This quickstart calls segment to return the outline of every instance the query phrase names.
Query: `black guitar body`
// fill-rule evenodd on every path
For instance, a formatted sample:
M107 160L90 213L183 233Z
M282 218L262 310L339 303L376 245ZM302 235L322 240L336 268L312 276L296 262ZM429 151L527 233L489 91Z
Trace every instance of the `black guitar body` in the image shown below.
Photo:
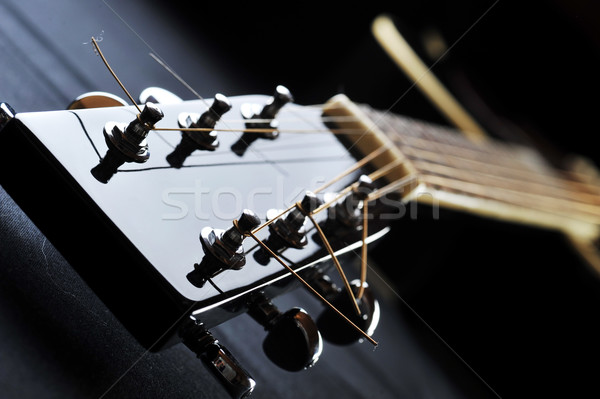
M527 392L552 392L553 382L557 389L583 392L593 387L585 374L598 371L575 365L584 351L591 358L598 350L592 339L597 328L588 321L600 302L596 278L579 262L557 234L496 223L445 210L438 216L428 207L418 207L418 219L406 218L393 222L391 231L370 249L370 259L383 274L368 276L381 307L381 320L374 336L381 344L375 351L368 342L341 347L326 343L318 364L307 370L292 374L273 365L261 350L265 329L245 314L244 302L214 310L213 303L205 303L211 331L250 372L258 384L252 398L327 398L337 396L352 398L482 397L513 396L532 368L532 382ZM173 397L226 398L228 394L185 346L179 343L174 329L183 312L199 300L172 288L156 270L139 261L139 248L130 244L122 230L106 222L102 213L65 177L62 169L19 121L0 140L2 148L0 202L0 396L4 398L54 397L69 398ZM206 99L220 92L232 96L270 92L277 83L287 84L300 104L324 102L343 84L350 97L385 108L395 101L401 88L375 89L347 83L366 67L346 68L340 82L333 80L340 57L360 58L352 47L354 38L381 63L382 74L374 80L400 78L373 43L365 44L370 16L352 14L348 20L319 15L325 37L341 27L354 34L328 53L325 44L312 49L294 33L301 24L312 41L321 37L305 22L287 16L273 26L290 26L289 37L269 28L268 21L282 17L248 10L230 18L218 5L191 7L186 4L132 2L124 5L67 1L31 4L9 0L0 3L0 98L20 112L62 110L82 92L103 91L122 95L90 45L90 36L102 38L101 45L122 81L135 96L148 86L163 87L189 100L194 97L146 54L154 51ZM316 318L324 309L319 301L287 277L267 290L282 311L300 305ZM232 181L246 173L257 175L273 173L272 164L205 169ZM415 92L409 95L411 105L399 111L439 121ZM305 84L316 67L307 58L323 59L324 75ZM204 254L197 238L201 228L212 223L197 223L193 229L199 262ZM257 30L245 41L241 20ZM133 182L135 173L117 173L107 187L126 175ZM94 130L90 139L103 146L101 131ZM305 178L287 181L290 186L306 187ZM343 154L344 148L332 137L328 142ZM304 167L300 162L288 178L294 179ZM88 126L73 114L73 123L86 130ZM361 21L363 34L347 27ZM197 24L206 17L214 21L199 29ZM215 158L200 156L193 158L204 164ZM62 127L49 124L47 137ZM352 253L344 259L350 264L359 262ZM271 48L252 41L270 39ZM468 249L460 250L462 239L470 241ZM287 44L298 50L277 52ZM88 147L93 164L99 157ZM325 255L314 249L312 260ZM223 220L219 228L227 228L231 220ZM158 139L151 151L161 152ZM372 17L381 11L373 4Z

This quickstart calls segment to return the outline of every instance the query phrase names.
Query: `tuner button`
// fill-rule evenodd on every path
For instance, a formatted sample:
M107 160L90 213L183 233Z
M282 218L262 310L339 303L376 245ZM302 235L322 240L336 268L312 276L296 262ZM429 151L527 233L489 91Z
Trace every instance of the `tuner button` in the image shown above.
M145 104L141 113L131 122L128 125L120 123L110 122L105 125L103 132L108 149L106 155L101 160L99 164L91 170L92 175L99 181L106 184L115 173L120 166L126 162L133 162L142 163L147 161L150 155L148 149L146 138L153 125L162 119L164 114L156 104L149 102Z
M271 119L275 118L280 109L289 102L293 102L293 97L290 91L286 87L282 85L278 85L273 96L268 100L261 112L259 116L263 119Z
M306 215L319 207L323 203L313 192L307 192L300 203L301 209L295 208L290 211L285 218L280 218L269 225L270 236L264 242L266 246L274 252L277 252L288 247L299 249L307 245L306 232L304 226L306 219ZM267 250L261 248L254 252L254 257L257 262L262 265L266 265L270 262L271 255ZM271 210L266 214L277 216L281 212L277 210Z
M231 149L237 156L243 156L246 151L253 142L259 138L272 140L277 138L279 134L277 130L278 124L275 118L277 114L284 105L294 100L289 90L284 86L278 85L273 96L268 99L264 106L260 110L260 106L256 104L243 104L241 109L243 118L248 120L246 123L246 129L273 129L272 132L259 133L249 132L244 133L237 142L232 145ZM252 122L252 119L267 119L271 121Z
M182 131L182 139L173 152L166 157L168 163L173 167L178 168L182 167L185 160L196 150L214 151L219 145L216 131ZM232 106L228 98L219 93L217 93L210 108L201 115L190 113L181 113L178 118L178 123L181 128L192 128L213 129L223 114L230 110Z
M227 348L217 341L205 327L199 322L189 319L180 330L180 335L184 344L197 355L197 356L203 363L213 374L227 391L231 397L236 399L247 398L252 392L256 384L253 378L243 368Z
M316 324L310 316L301 308L294 308L279 317L269 331L267 336L263 342L263 349L268 358L274 363L283 369L289 371L299 371L311 367L317 362L322 351L322 340Z
M225 231L208 227L203 228L200 234L200 241L205 254L200 264L194 264L194 270L187 274L187 278L193 285L199 288L203 287L207 280L215 276L225 270L231 269L238 270L244 266L246 261L243 246L244 235L255 228L260 224L260 220L256 214L250 210L245 209L240 217L237 224Z
M245 209L238 220L238 225L239 229L242 234L246 234L250 232L261 224L260 218L251 210Z
M184 101L180 97L168 90L158 87L148 87L141 92L139 98L139 102L142 104L149 102L164 104L178 104Z
M357 315L354 307L350 299L346 293L338 289L338 293L330 302L362 330L371 336L376 328L379 321L380 313L379 305L366 281L365 288L362 298L358 299L358 304L361 311L361 316ZM356 342L362 340L362 335L349 326L347 322L331 309L327 308L318 318L317 323L319 329L326 340L337 345L348 345ZM354 293L357 294L361 282L355 279L351 284Z
M269 332L263 342L263 349L267 357L277 365L288 371L299 371L311 367L317 362L322 351L322 340L316 324L310 316L302 308L294 308L282 314L273 303L261 294L254 298L247 313Z

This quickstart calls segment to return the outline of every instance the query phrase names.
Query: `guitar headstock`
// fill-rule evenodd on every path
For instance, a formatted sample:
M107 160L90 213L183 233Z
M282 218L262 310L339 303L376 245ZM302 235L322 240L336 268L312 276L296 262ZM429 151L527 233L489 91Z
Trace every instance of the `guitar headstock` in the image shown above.
M362 210L369 194L385 184L384 179L374 181L366 176L372 163L359 163L331 127L320 106L302 106L291 103L290 91L279 85L273 95L232 97L216 95L214 99L141 104L141 113L133 105L17 114L3 104L2 184L140 342L152 351L182 341L204 361L235 398L250 394L255 383L225 347L208 330L246 312L267 330L263 348L268 357L283 369L297 371L314 365L322 351L322 336L338 344L348 344L372 335L380 314L375 296L358 270L345 270L354 282L336 276L345 258L355 259L362 248L387 233L391 206L375 199L369 206L368 233ZM287 311L277 309L272 299L304 284L325 304L326 311L316 321L299 306ZM6 173L17 167L20 174Z

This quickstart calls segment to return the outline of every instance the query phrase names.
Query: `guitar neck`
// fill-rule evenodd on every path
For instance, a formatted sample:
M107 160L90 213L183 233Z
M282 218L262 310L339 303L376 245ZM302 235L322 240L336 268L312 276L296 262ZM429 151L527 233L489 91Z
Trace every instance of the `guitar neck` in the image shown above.
M557 169L548 164L540 154L531 148L489 140L473 142L453 129L433 125L350 103L343 95L332 98L325 109L325 114L333 116L350 116L349 121L337 123L341 127L365 133L346 136L352 148L366 154L385 144L391 149L374 167L396 160L402 164L390 179L398 179L413 176L415 182L410 188L410 192L402 192L403 198L437 206L448 207L488 217L563 231L569 235L589 239L597 238L600 221L600 188L578 175Z

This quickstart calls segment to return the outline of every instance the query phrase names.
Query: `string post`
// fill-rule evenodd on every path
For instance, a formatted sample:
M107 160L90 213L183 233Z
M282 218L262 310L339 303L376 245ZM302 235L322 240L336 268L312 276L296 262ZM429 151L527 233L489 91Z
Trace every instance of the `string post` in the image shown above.
M203 287L207 280L226 270L239 270L245 265L246 261L243 245L244 238L255 228L260 224L260 220L254 212L245 209L239 219L233 221L233 226L226 230L215 229L208 227L202 229L200 235L200 241L205 254L202 260L199 264L194 264L194 270L187 274L187 278L193 285L199 288Z
M338 202L333 206L329 208L328 215L328 221L329 225L326 228L327 231L343 226L345 228L354 230L358 228L362 222L363 216L362 211L364 202L375 189L375 185L368 175L361 175L356 183L352 187L348 195L342 200Z
M120 166L127 162L144 163L149 159L150 154L146 140L149 131L153 129L155 124L161 120L164 115L161 109L154 103L148 102L134 120L128 124L116 122L106 122L103 133L108 149L106 155L102 158L99 164L91 170L92 175L100 182L106 184L117 171Z
M294 208L290 210L284 218L280 217L282 211L275 209L267 211L267 220L277 219L269 225L270 236L264 242L270 249L276 253L285 248L293 248L300 249L307 245L305 224L308 214L320 206L322 202L315 194L309 191L305 195L302 200L298 202ZM261 248L254 253L254 257L257 262L262 265L267 265L271 257L268 251Z
M220 119L222 115L229 111L232 107L230 100L224 95L217 93L210 108L201 114L184 112L179 114L178 119L178 124L181 129L206 129L203 131L182 130L182 137L180 143L176 146L173 152L166 156L166 160L172 167L181 168L185 160L196 150L213 151L219 146L219 142L216 131L212 130Z
M252 143L259 138L273 140L279 136L278 128L279 124L275 118L283 106L293 101L293 97L288 89L284 86L278 84L273 95L266 102L262 108L259 104L247 103L242 104L241 109L242 116L246 121L245 125L248 131L243 134L238 141L231 146L231 150L237 155L242 157ZM264 130L264 132L252 132L253 129L260 130ZM253 122L253 119L261 120L261 122Z

